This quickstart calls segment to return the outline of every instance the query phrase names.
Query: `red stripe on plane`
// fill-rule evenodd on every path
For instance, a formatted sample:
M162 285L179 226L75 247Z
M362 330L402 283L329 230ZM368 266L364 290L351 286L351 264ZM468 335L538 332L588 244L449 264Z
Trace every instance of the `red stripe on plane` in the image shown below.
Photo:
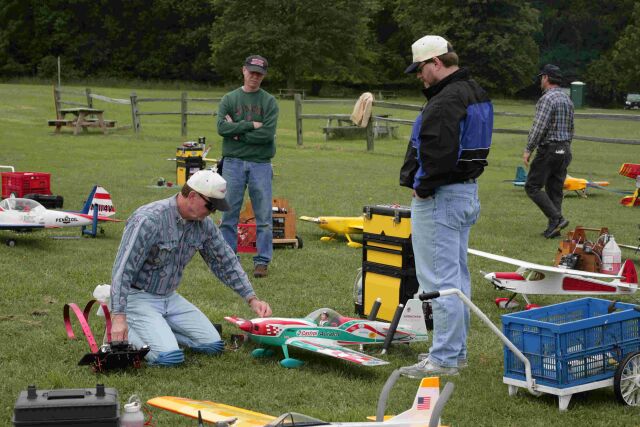
M110 200L111 198L109 193L100 193L96 192L94 195L94 198L97 199L106 199Z
M564 277L563 280L563 290L568 291L579 291L602 292L607 292L616 293L616 287L592 282L570 277Z

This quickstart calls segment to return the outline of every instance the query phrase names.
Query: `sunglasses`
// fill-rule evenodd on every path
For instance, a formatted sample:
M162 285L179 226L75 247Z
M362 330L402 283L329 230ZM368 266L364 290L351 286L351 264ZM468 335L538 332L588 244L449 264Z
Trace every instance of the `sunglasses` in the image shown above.
M213 212L216 211L217 207L215 206L214 202L207 198L201 194L197 192L196 193L205 202L205 206L209 211Z
M428 64L431 63L435 63L434 59L432 58L421 63L421 64L417 69L417 73L421 73L423 68Z

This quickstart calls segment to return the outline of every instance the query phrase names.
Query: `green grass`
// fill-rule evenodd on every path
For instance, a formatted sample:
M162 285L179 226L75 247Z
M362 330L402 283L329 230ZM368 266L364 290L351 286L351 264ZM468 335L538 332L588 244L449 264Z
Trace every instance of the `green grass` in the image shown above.
M106 224L104 237L56 240L52 236L79 236L79 228L20 235L15 249L0 245L3 276L0 280L0 425L9 425L17 393L33 383L42 389L88 387L101 383L119 389L121 404L134 392L145 400L162 394L214 400L275 415L292 410L329 420L358 421L375 413L377 396L391 370L413 362L426 345L393 347L388 356L389 366L367 369L293 350L307 364L298 371L279 368L278 358L258 361L250 357L251 344L216 358L188 352L185 365L171 369L150 368L99 375L75 364L89 348L84 340L71 341L66 338L61 309L67 302L86 303L97 284L108 283L123 224ZM50 85L0 85L0 163L15 166L18 171L43 171L52 173L52 192L65 196L65 209L79 209L94 182L110 190L120 218L126 219L137 206L175 193L171 190L147 188L160 177L175 181L175 148L181 143L204 135L212 146L211 158L220 155L220 143L212 117L189 117L189 138L180 137L179 116L142 117L142 133L135 136L131 130L115 130L105 136L96 131L75 137L67 130L55 136L45 122L55 116ZM287 198L298 215L358 215L366 204L410 203L410 191L398 186L398 172L402 162L410 127L400 127L401 139L376 141L374 154L365 152L365 141L324 141L322 120L304 121L304 147L296 147L293 101L282 101L277 136L278 151L275 160L274 195ZM478 318L473 318L469 344L469 367L455 378L456 390L445 411L444 422L456 426L479 425L629 425L637 423L638 409L617 405L611 388L574 396L567 413L558 413L556 398L550 395L537 398L523 392L509 398L503 379L502 345ZM303 250L276 249L268 278L253 281L258 295L271 303L276 316L302 316L321 306L330 306L347 315L353 314L352 285L362 257L360 250L349 248L342 242L320 242L321 230L312 224L298 222L298 235L305 241ZM501 181L513 178L527 137L495 134L489 165L480 181L482 211L479 223L472 229L470 247L550 265L558 245L539 236L547 221L521 190ZM636 243L638 236L638 211L618 205L619 195L593 190L587 200L569 194L563 206L572 226L608 227L620 243ZM198 256L186 269L180 292L218 324L228 315L252 316L247 306L211 275ZM633 189L633 182L616 174L621 162L638 162L638 147L574 141L571 175L610 181L613 188ZM475 303L499 326L501 314L492 302L499 294L482 279L480 272L510 268L504 265L470 257ZM638 123L576 120L576 134L635 138L640 132ZM411 404L418 381L401 379L389 401L388 413L399 413ZM131 124L128 107L96 102L96 108L105 107L105 118L117 120L119 125ZM194 421L153 409L157 425L195 425ZM499 100L495 110L532 113L534 104ZM530 128L530 119L496 117L496 127ZM129 98L130 89L93 87L92 92L116 98ZM304 112L348 113L352 107L306 105ZM177 97L179 90L137 89L138 96ZM143 111L177 110L177 104L143 106ZM547 304L572 299L565 297L532 298L538 303ZM191 91L189 96L221 96L223 91ZM413 119L416 113L392 110L392 116ZM238 330L224 322L223 338ZM241 255L244 268L251 268L251 256ZM400 101L421 104L418 96Z

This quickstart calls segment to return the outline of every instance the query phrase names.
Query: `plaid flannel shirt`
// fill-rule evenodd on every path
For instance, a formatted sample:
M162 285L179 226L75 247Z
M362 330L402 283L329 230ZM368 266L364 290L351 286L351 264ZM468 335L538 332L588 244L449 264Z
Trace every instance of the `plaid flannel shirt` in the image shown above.
M179 215L175 196L139 207L128 219L112 271L111 304L113 313L126 313L127 297L132 286L154 295L168 295L177 289L182 278L184 269L197 250L213 273L226 285L247 300L255 295L253 288L233 251L226 243L221 233L209 216L202 221L186 221Z
M528 136L528 142L526 148L526 152L532 152L539 146L545 145L551 142L571 142L574 131L574 107L569 97L565 94L561 88L557 87L548 89L537 102L536 107L536 112L532 127Z

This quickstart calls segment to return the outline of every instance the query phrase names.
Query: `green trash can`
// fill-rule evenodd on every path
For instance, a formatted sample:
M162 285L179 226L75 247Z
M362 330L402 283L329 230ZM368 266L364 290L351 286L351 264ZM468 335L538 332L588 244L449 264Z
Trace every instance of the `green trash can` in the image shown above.
M582 82L578 81L573 81L571 85L570 97L574 105L574 108L583 108L584 104L584 100L585 90L586 84Z

